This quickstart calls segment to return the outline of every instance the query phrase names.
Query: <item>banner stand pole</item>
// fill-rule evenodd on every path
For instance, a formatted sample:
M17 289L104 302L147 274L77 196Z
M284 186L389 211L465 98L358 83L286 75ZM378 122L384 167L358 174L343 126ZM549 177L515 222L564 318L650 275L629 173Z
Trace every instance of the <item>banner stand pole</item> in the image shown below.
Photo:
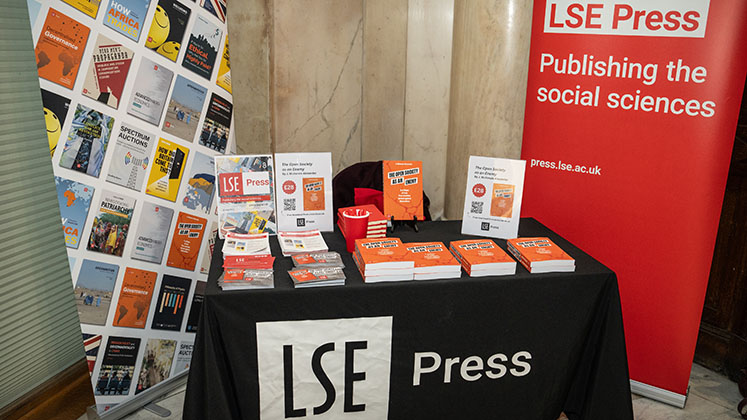
M689 385L688 387L686 395L679 394L634 380L630 380L631 388L632 393L679 408L684 408L686 403L687 397L689 394Z

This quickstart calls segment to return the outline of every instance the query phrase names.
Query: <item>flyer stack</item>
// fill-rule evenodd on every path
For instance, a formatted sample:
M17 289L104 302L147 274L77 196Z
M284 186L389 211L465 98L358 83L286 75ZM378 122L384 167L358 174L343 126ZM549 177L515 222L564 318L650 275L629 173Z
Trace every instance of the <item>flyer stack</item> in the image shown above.
M422 280L456 278L461 278L461 265L449 251L443 243L439 242L417 242L404 244L415 264L414 271L414 280Z
M547 237L535 237L533 238L517 238L508 240L508 251L531 273L568 272L575 272L575 260Z
M452 241L450 244L450 249L461 265L470 277L496 276L505 275L514 275L516 271L516 262L492 240L482 239L468 240Z
M379 209L372 204L340 208L338 210L338 220L337 224L343 236L346 236L345 218L342 215L345 210L352 209L359 209L368 211L369 213L367 232L366 238L381 238L386 237L387 223L387 219Z
M318 252L292 255L294 270L289 271L294 287L299 288L344 285L346 276L343 271L344 267L340 254L336 252Z
M272 288L274 284L273 266L274 258L271 254L269 243L269 237L268 233L254 234L240 234L228 231L223 245L224 269L223 277L219 279L219 285L224 290L236 290L266 288Z
M311 231L289 232L278 232L277 238L284 257L293 256L293 255L328 251L327 245L319 230L309 230Z
M356 240L355 252L353 258L366 283L371 283L391 281L414 280L415 265L412 256L399 238L366 238Z

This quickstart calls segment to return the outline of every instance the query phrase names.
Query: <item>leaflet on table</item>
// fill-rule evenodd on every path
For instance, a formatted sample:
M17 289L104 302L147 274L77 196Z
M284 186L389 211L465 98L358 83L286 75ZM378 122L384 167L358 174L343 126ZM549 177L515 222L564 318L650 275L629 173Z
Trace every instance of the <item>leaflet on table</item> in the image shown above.
M508 239L517 238L525 170L525 161L508 159L471 156L469 161L468 176L461 233Z
M328 251L327 245L319 230L310 230L312 231L294 232L278 232L277 238L283 254L283 256L290 256L294 254L314 252L324 252Z
M218 194L219 235L222 240L228 232L243 233L262 233L275 234L277 230L275 219L275 210L273 174L273 159L271 155L245 155L241 156L215 156L215 172L219 187Z
M267 233L257 234L237 234L229 231L226 236L222 249L222 251L225 256L234 255L270 255L269 235Z
M322 153L275 153L275 159L278 218L278 231L298 231L312 229L317 229L321 231L333 231L332 173L331 152Z

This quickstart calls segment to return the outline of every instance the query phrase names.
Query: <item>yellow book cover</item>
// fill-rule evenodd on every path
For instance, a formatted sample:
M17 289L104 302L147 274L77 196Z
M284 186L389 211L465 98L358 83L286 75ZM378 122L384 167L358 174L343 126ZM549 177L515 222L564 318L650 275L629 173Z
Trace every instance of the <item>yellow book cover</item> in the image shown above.
M146 193L175 203L184 170L184 167L189 153L189 149L167 140L160 138L154 158L146 189Z
M98 11L101 0L62 0L66 3L77 9L87 15L95 19Z
M224 48L219 67L218 75L216 80L216 84L226 90L227 92L232 93L230 65L229 47L228 42L228 36L225 36Z

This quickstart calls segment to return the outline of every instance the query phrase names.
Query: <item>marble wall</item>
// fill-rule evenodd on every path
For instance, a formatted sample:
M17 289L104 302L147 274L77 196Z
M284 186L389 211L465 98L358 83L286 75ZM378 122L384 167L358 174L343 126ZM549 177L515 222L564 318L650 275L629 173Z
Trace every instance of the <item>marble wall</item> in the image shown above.
M232 3L228 10L238 149L243 153L305 151L332 151L334 172L360 161L390 159L423 160L425 177L424 188L431 200L431 214L460 218L466 178L466 165L469 154L519 157L532 0L249 0Z

